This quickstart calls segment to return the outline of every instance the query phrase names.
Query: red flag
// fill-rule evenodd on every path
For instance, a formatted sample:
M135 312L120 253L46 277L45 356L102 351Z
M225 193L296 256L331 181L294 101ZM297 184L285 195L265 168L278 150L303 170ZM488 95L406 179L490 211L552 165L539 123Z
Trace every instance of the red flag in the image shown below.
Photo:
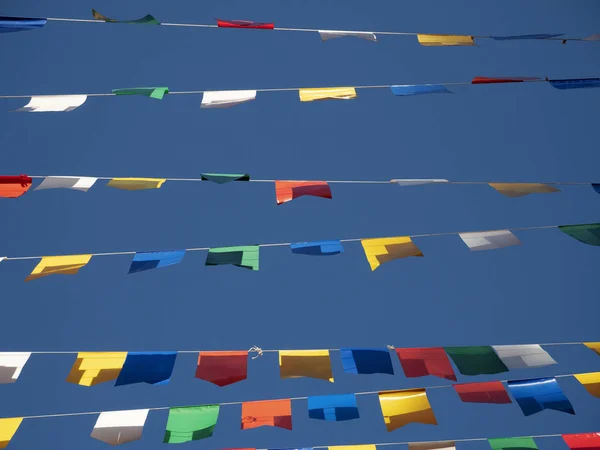
M600 450L600 433L585 433L583 434L563 434L562 437L565 442L571 450Z
M276 197L278 205L288 202L301 196L307 195L330 199L332 198L331 190L327 182L321 181L275 181Z
M199 352L198 361L195 377L212 383L221 387L239 382L247 378L247 363L248 355L246 351L220 351L208 352Z
M455 375L450 362L443 348L438 347L436 348L417 348L395 349L403 369L407 377L419 377L428 375L432 375L454 381L458 381Z
M274 29L274 23L263 23L250 21L238 20L225 20L217 19L218 27L233 28L239 28L262 29Z
M537 80L540 78L532 77L518 77L514 78L510 77L500 77L496 78L492 77L483 77L477 76L472 79L472 84L482 84L505 83L512 83Z
M18 176L0 176L0 197L9 198L15 198L19 197L29 190L32 183L32 179L26 175L22 175Z
M502 383L498 381L493 381L491 382L482 382L458 384L453 385L454 388L463 402L476 403L484 403L503 404L512 403L511 400Z

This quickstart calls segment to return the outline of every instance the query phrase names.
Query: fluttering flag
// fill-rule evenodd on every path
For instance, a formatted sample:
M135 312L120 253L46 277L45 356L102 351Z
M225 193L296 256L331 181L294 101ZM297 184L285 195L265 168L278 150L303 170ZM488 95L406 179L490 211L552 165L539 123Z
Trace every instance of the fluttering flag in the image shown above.
M250 269L254 271L259 271L259 245L254 245L252 246L245 246L223 247L209 249L205 263L206 266L227 265L232 265L243 268Z
M126 410L120 411L102 412L98 418L91 434L91 437L111 445L118 445L140 440L149 411L149 409L141 409L137 410Z
M575 374L574 376L585 388L589 394L595 397L600 398L600 372L594 372L590 373Z
M0 262L1 262L7 258L8 257L3 256L5 257L0 257Z
M329 199L332 199L331 189L327 182L323 181L288 181L276 180L275 183L276 198L277 206L303 196L312 196Z
M87 95L45 95L43 96L32 96L28 104L14 111L18 112L67 112L72 111L81 106L87 99Z
M444 348L459 370L462 375L467 375L495 374L509 371L506 366L490 346L474 346L470 347L446 347Z
M471 251L476 251L496 249L512 246L521 245L521 243L517 237L508 230L497 230L495 231L475 232L463 233L459 233L459 236Z
M444 183L448 183L449 181L445 179L394 179L389 182L395 183L401 186L409 186L429 184Z
M454 441L437 441L435 442L414 442L408 444L408 450L456 450L455 443Z
M353 99L357 97L356 91L354 87L335 87L331 88L309 88L299 89L300 102L309 102L319 100L327 100L331 99L344 100Z
M294 243L290 244L291 252L294 254L300 254L318 256L324 256L335 255L343 252L344 248L339 240L332 240L328 241L322 241L308 242Z
M443 348L439 347L433 348L397 348L396 351L405 375L410 378L430 375L454 381L457 381L457 379L447 355Z
M537 183L489 183L490 186L500 193L510 198L514 198L536 193L550 193L559 192L560 190L547 184Z
M330 421L346 421L360 418L355 394L344 394L342 395L329 395L308 397L308 404L309 418Z
M205 351L199 353L195 377L209 382L221 387L236 383L247 379L247 369L248 351Z
M336 38L349 37L356 37L365 40L374 42L378 41L376 35L372 32L345 31L327 30L317 30L320 36L322 41L324 42L328 40Z
M477 76L472 79L471 84L486 84L509 83L518 83L526 81L530 81L539 80L539 78L535 77L487 77Z
M136 273L152 269L165 267L177 264L181 262L185 254L185 250L177 250L175 251L151 252L143 252L135 254L129 269L128 274Z
M32 353L27 352L0 352L0 384L15 383Z
M159 189L166 180L167 179L149 178L112 178L107 184L107 186L119 189L126 190L136 190L155 189Z
M418 34L417 37L419 43L423 46L474 46L475 44L473 36L455 35L444 35L422 34Z
M220 409L219 405L204 405L200 406L195 406L175 408L170 408L163 443L169 443L173 444L193 441L211 437L218 419Z
M429 84L427 85L394 85L390 86L390 89L393 94L397 96L407 96L427 94L444 93L453 93L443 85L439 85Z
M169 383L177 356L177 352L129 352L116 381L115 386L119 386L140 383L163 385Z
M325 380L330 382L334 382L329 351L327 350L290 350L286 351L279 351L280 378L292 378L307 377Z
M207 91L203 93L201 108L227 108L251 101L256 99L257 91L255 90L234 90L232 91Z
M341 348L340 355L345 373L360 374L394 374L394 372L389 350L384 348L382 349L343 348Z
M600 433L585 433L581 434L563 434L562 437L568 447L572 450L596 450L600 449Z
M419 248L413 243L410 237L392 237L388 238L362 239L361 242L367 259L373 272L377 268L382 264L397 259L413 256L418 257L422 257L423 255Z
M33 30L41 28L47 23L47 19L43 18L32 18L14 17L0 16L0 33L9 32L13 32Z
M0 198L17 198L21 196L28 191L32 183L32 179L26 175L22 175L18 176L0 176Z
M20 425L24 418L0 418L0 449L6 448L17 431Z
M281 399L279 400L255 401L242 403L241 426L241 430L256 428L264 426L269 426L292 430L292 420L291 399Z
M437 421L427 397L426 389L411 389L407 390L379 392L379 398L380 404L386 427L388 432L392 431L411 423L420 423L433 425L437 425Z
M92 12L94 19L112 23L138 24L148 24L161 25L153 16L149 14L139 19L125 21L121 20L112 19L102 15L95 10L92 8Z
M368 445L360 445L338 446L328 446L327 449L330 450L375 450L377 449L376 445L372 444ZM294 449L297 450L313 450L311 449Z
M600 342L584 342L583 344L587 347L595 352L600 356Z
M534 414L546 409L550 409L563 412L574 415L575 413L571 404L559 386L555 378L539 378L532 379L513 381L507 383L510 392L521 408L525 416Z
M574 225L560 226L558 227L561 231L579 241L585 244L596 246L600 246L600 223L594 223L592 224L586 224Z
M488 442L492 450L537 450L538 448L533 438L529 437L518 437L516 438L504 438L488 439Z
M163 99L164 95L169 93L168 87L141 87L137 88L127 88L113 89L112 92L116 95L138 95L145 96L156 99Z
M270 29L270 30L274 29L274 23L267 23L257 22L242 20L225 20L217 19L217 23L218 27L229 28L238 28L261 29Z
M63 188L70 189L83 192L87 192L96 182L98 178L92 177L57 176L48 176L33 190L39 190Z
M463 402L474 403L508 404L512 402L503 384L499 381L492 381L490 382L482 382L458 384L454 384L453 387Z
M532 344L528 345L498 345L492 347L507 368L511 370L516 369L543 367L556 364L558 363L538 344Z
M550 85L556 89L565 90L571 89L590 88L595 88L600 87L600 78L588 78L584 79L573 79L553 80L549 80Z
M565 34L528 34L526 35L520 35L498 36L491 36L491 39L498 40L498 41L513 40L548 39L559 37Z
M87 264L91 259L92 255L89 254L85 255L76 255L54 256L44 256L31 273L25 280L26 282L40 278L45 276L58 274L71 275L77 274L79 270Z
M239 181L250 181L250 174L231 174L209 173L201 173L201 180L205 181L209 181L213 182L217 184L225 184L230 182Z
M592 187L596 192L600 194L600 184L594 183L592 183Z
M92 386L117 379L125 361L127 356L127 352L80 352L66 380L67 382L77 384L84 386Z

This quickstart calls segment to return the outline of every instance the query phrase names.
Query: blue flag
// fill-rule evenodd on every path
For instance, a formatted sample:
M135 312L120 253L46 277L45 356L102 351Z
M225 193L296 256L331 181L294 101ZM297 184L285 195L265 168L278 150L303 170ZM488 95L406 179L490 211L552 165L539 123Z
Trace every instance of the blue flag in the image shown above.
M508 381L508 387L510 392L521 408L525 416L534 414L546 409L551 409L575 415L575 412L570 402L562 391L555 378L540 378L536 379L531 379L515 381Z
M115 384L117 386L139 383L158 384L168 384L172 373L177 355L177 352L129 352Z
M128 274L130 274L152 269L165 267L180 263L185 255L185 250L179 250L175 251L153 252L140 253L136 253L132 261Z
M346 394L342 395L332 395L308 397L308 402L309 418L331 421L345 421L359 418L359 414L355 394Z
M346 348L340 350L343 367L345 373L362 374L374 374L378 373L387 374L394 374L394 372L389 350L385 349L356 349Z

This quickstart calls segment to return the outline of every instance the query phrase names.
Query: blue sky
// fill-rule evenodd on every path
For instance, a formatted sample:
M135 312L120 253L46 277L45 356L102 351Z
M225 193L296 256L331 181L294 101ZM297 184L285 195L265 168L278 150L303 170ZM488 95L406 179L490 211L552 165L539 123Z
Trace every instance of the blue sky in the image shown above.
M268 349L503 344L598 340L598 249L580 243L555 230L517 232L524 245L497 251L471 253L456 236L417 240L426 258L398 260L371 272L359 244L349 244L342 255L323 259L292 255L287 248L262 249L259 273L231 267L204 267L205 253L188 254L179 266L127 276L130 256L96 258L75 277L51 277L23 284L35 261L1 263L2 304L1 351L246 349L255 344ZM461 181L599 181L597 108L600 90L559 91L542 84L457 87L454 94L399 99L386 90L360 91L357 101L301 104L295 92L259 94L257 101L228 110L200 110L201 96L171 96L159 101L139 97L91 98L74 113L10 114L28 100L1 100L0 164L3 174L106 176L197 177L200 172L249 172L254 178L335 179L444 178ZM0 35L5 70L0 73L2 95L107 92L115 88L168 85L171 90L209 90L453 82L480 76L594 77L600 74L600 46L590 43L480 41L477 48L423 48L412 38L380 36L379 44L344 38L324 43L315 34L230 30L204 30L118 25L50 23L41 31ZM236 183L228 185L168 183L159 190L126 193L97 184L88 194L62 190L31 192L17 200L2 200L2 255L16 256L237 245L597 222L600 197L589 187L570 187L557 194L508 199L485 186L333 186L333 200L305 198L277 207L273 185ZM159 2L77 1L41 2L23 0L2 6L2 15L91 18L92 7L113 18L132 19L149 13L164 22L214 23L215 18L274 21L277 26L477 34L562 33L578 38L599 32L600 6L594 1L363 1L359 0ZM353 376L341 374L339 358L334 354L335 385L317 380L279 380L275 353L251 362L248 381L221 389L194 379L194 356L180 356L170 386L80 387L64 382L75 356L34 356L15 385L1 386L1 417L210 403L429 386L445 382L433 378L405 379L397 363L395 376ZM361 420L337 424L308 420L305 402L294 404L294 431L267 428L239 431L239 407L224 407L213 438L186 446L209 449L227 447L289 447L596 431L600 404L573 380L560 381L578 415L545 412L525 419L516 405L470 405L461 403L451 389L437 389L429 395L440 426L413 425L387 434L376 397L360 398ZM101 449L107 445L89 438L95 416L25 421L9 448ZM584 347L550 348L559 366L511 373L511 379L600 370L600 359ZM161 449L166 411L149 415L142 441L127 445L132 449ZM540 441L540 449L565 449L560 439ZM485 442L461 446L484 450Z

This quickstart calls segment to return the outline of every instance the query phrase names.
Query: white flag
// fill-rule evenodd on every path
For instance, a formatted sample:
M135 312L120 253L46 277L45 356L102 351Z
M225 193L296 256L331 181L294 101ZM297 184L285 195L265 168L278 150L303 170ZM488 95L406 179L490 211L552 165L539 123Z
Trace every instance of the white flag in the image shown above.
M235 106L250 101L255 100L257 92L256 90L240 90L238 91L209 91L204 93L201 104L201 108L225 108Z
M0 257L0 262L1 262L7 258L5 257Z
M55 96L51 95L52 96L32 96L30 102L22 108L15 110L18 112L66 112L74 110L83 104L87 100L87 95L59 95Z
M555 360L538 344L534 344L530 345L505 345L493 346L493 348L508 369L512 369L531 368L542 367L550 365L557 364Z
M63 188L76 190L86 192L94 185L98 178L90 177L55 176L47 176L40 185L34 189L37 190Z
M4 353L0 353L0 384L14 383L18 378L23 368L31 355L31 353L8 352ZM1 260L5 258L0 258Z
M355 37L369 41L376 42L377 38L375 34L371 32L344 31L327 30L319 30L320 38L321 36L322 41L326 41L330 39L345 37Z
M141 439L142 431L150 409L141 409L139 410L128 410L122 411L102 412L99 416L92 432L91 437L112 445L123 444Z
M408 186L428 184L439 183L446 183L450 182L446 179L394 179L389 182L395 183L401 186Z
M478 232L466 233L459 233L460 237L469 248L470 250L475 251L497 249L510 246L521 245L521 243L515 235L508 230L499 230L495 231Z

